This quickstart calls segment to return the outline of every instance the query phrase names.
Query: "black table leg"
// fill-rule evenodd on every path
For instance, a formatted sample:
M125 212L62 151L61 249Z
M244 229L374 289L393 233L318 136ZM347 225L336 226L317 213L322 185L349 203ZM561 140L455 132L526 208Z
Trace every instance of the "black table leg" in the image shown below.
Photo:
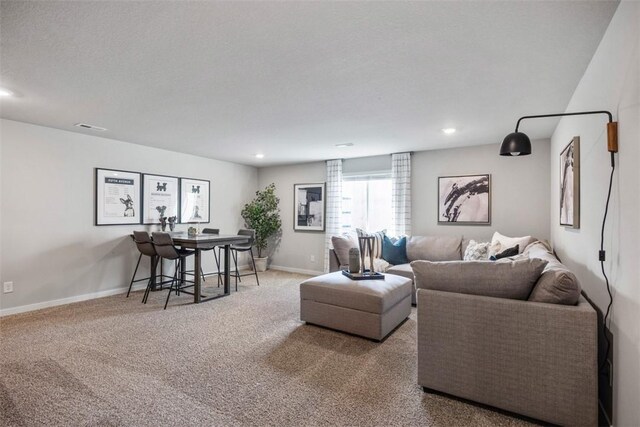
M200 273L201 269L201 249L195 249L194 260L194 303L201 303L201 281L202 277Z
M157 263L157 256L151 256L150 259L150 277L151 282L150 289L155 292L157 283L156 284Z
M225 256L224 263L224 294L229 296L230 292L230 245L226 244L228 245L224 245L224 258Z

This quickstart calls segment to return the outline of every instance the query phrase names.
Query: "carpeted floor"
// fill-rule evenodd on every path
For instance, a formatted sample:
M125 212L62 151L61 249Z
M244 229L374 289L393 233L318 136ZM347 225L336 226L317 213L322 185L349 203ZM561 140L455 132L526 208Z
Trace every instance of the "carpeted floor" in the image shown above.
M161 310L166 292L154 292L146 306L141 304L142 292L135 293L128 299L121 295L2 318L0 322L0 425L132 425L141 426L180 425L377 425L526 425L525 421L438 395L425 394L416 383L415 313L382 344L305 324L299 321L298 283L306 276L270 271L262 275L260 288L250 276L232 296L198 305L189 304L189 296L174 297L166 311Z

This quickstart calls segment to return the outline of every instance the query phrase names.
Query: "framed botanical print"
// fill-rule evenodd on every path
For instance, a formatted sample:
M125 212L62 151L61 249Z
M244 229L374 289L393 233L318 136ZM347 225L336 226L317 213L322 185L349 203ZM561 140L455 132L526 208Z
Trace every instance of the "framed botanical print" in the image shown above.
M491 225L491 177L489 173L480 175L448 176L438 178L438 224L443 225Z
M571 141L560 154L560 225L571 227L576 229L580 228L580 138L576 136Z
M179 216L179 199L180 195L179 188L179 178L175 177L159 175L143 174L143 224L160 224L160 218L167 217Z
M325 231L325 183L314 183L310 184L294 184L294 231Z
M180 223L210 223L210 181L186 178L180 178Z
M137 224L141 224L141 174L137 172L95 168L95 225L116 225Z

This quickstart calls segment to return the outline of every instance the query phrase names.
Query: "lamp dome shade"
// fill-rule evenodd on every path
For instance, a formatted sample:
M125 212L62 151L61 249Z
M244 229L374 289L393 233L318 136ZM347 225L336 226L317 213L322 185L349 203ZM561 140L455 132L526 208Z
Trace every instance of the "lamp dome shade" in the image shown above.
M531 143L529 138L526 134L519 132L514 132L506 136L503 141L500 150L500 155L505 156L518 156L527 155L531 154Z

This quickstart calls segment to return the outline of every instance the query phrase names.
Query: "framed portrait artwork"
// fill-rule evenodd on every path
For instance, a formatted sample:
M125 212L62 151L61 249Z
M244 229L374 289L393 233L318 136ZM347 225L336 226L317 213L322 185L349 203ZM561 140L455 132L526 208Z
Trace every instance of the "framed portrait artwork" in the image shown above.
M443 225L491 225L491 177L489 173L480 175L448 176L438 178L438 224Z
M560 225L570 227L577 229L580 228L580 138L575 136L560 154Z
M325 231L325 183L313 183L311 184L294 184L294 231Z
M140 224L142 216L141 211L141 174L137 172L97 168L95 170L95 225L115 225Z
M210 181L186 178L180 178L180 223L210 223Z
M166 217L179 216L179 178L175 177L159 175L143 174L143 224L159 224L162 217Z

